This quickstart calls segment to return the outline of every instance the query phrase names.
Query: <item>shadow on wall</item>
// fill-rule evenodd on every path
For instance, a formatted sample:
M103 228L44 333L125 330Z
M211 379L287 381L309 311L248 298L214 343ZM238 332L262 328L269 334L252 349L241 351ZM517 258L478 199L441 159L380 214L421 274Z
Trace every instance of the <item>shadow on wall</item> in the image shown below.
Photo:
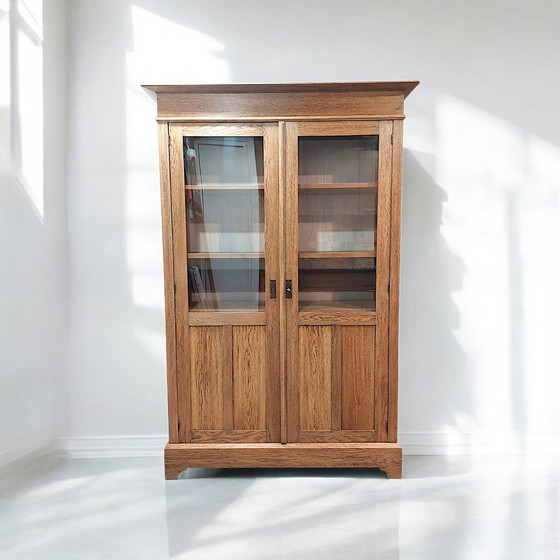
M417 419L422 418L422 431L437 431L445 427L460 430L457 418L473 416L473 403L468 381L466 377L464 352L453 333L458 330L460 321L459 311L452 299L452 293L461 290L465 267L461 258L453 254L441 232L442 207L448 196L422 166L410 150L405 149L403 157L404 172L401 279L401 308L406 314L406 320L400 323L400 384L407 391L400 391L400 429L406 432L416 432Z

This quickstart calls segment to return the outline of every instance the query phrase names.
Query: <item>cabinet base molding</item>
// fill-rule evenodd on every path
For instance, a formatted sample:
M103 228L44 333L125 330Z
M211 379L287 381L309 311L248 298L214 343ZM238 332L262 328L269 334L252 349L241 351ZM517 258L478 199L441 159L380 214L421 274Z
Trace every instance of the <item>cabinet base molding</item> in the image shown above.
M388 478L402 478L402 447L397 443L295 443L283 444L275 443L253 444L194 444L170 443L165 446L165 476L167 480L177 479L180 473L188 468L377 468L386 472Z

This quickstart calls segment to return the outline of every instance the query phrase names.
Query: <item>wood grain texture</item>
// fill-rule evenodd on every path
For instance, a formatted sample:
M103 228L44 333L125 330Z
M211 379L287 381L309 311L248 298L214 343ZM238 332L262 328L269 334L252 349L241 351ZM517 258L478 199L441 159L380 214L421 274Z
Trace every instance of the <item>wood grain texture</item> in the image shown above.
M176 479L182 471L190 467L197 468L211 467L216 468L364 468L378 468L386 472L389 478L400 478L402 474L402 447L394 443L381 444L377 443L339 443L331 444L327 443L249 444L202 444L168 444L165 449L165 473L167 479Z
M371 430L323 430L325 431L317 430L309 431L301 430L298 436L299 443L375 443L375 433Z
M238 185L231 184L209 185L202 185L185 185L185 189L191 189L195 191L202 190L260 190L264 188L264 186L260 184L250 185Z
M334 258L372 258L376 256L374 251L304 251L299 253L299 258L310 258L314 259L321 258L327 259Z
M209 326L232 325L267 325L266 314L263 312L205 312L193 312L189 313L188 320L189 325L194 326Z
M233 330L233 386L234 420L233 424L235 430L266 430L267 425L266 418L266 396L267 392L266 381L267 368L266 343L266 327L258 326L235 326Z
M190 365L192 376L191 384L192 420L192 428L200 430L227 430L233 428L231 418L232 405L231 378L231 327L195 327L190 329Z
M181 131L182 135L187 136L216 137L215 136L264 136L264 125L253 123L229 123L227 124L200 124L196 125L192 124L183 127Z
M354 121L366 121L405 120L404 114L377 114L373 115L361 114L355 115L347 114L311 116L299 115L294 116L286 115L282 117L272 118L270 116L254 115L250 117L241 117L217 115L195 116L190 116L185 114L179 117L174 117L168 116L155 118L157 122L171 123L208 124L212 123L221 124L238 123L242 124L251 123L290 122L306 122L345 121L349 120Z
M369 116L379 114L394 116L403 116L404 100L403 91L385 91L379 92L353 91L328 93L320 92L232 93L167 93L158 95L158 118L178 118L224 119L237 118L249 121L254 117L265 117L271 120L284 120L290 117L314 117L337 116L347 119L349 115Z
M361 191L363 189L373 189L377 188L377 182L352 182L350 183L307 183L299 185L300 193L308 190L311 191L323 190L329 192L333 189L342 190L346 193L347 192Z
M298 242L298 123L287 122L284 127L285 131L285 158L285 189L284 212L284 246L285 278L292 280L292 284L294 296L290 299L284 299L286 323L286 364L287 386L287 431L288 441L297 441L300 421L299 417L300 405L299 382L299 369L298 294L299 290L298 277L298 256L297 252Z
M331 334L331 430L341 430L342 426L342 373L343 369L342 340L342 328L339 326L330 326ZM301 431L299 440L303 442L302 435Z
M346 84L239 84L196 86L153 86L158 102L165 283L170 445L166 448L166 475L171 479L188 466L236 467L379 466L393 477L401 477L401 449L396 443L397 433L398 308L403 100L418 82ZM189 312L187 295L185 205L182 136L263 136L265 167L264 184L250 187L265 189L265 284L277 280L279 298L270 299L267 290L265 312ZM379 134L378 215L376 262L376 309L314 309L298 312L298 135L316 136ZM283 280L292 279L294 298L283 298ZM332 185L302 185L302 190L321 192ZM357 190L365 185L335 186ZM274 441L292 442L281 446Z
M280 287L286 277L286 255L287 251L286 244L285 227L286 167L285 147L286 143L286 129L284 121L279 121L278 126L278 179L279 183L278 196L278 257L279 261L278 274L278 283ZM280 442L285 444L288 440L288 382L287 367L288 361L287 340L288 334L286 322L286 299L280 296L278 305L279 315L279 336L280 342L279 346L280 382Z
M299 325L375 325L377 320L375 312L366 310L362 311L356 311L352 310L346 311L334 311L322 310L320 311L303 311L299 313Z
M376 304L377 318L375 346L376 350L374 389L375 412L374 417L374 427L376 434L376 442L387 442L388 396L388 312L389 300L388 296L390 256L390 226L391 215L390 210L391 188L391 163L392 153L391 144L392 122L384 120L380 125L378 189L377 256Z
M340 327L341 331L342 402L342 430L360 430L369 431L373 437L374 423L374 372L375 350L375 327L365 326Z
M238 259L259 258L263 258L265 255L261 252L232 253L208 252L201 252L193 253L191 252L187 254L189 259Z
M187 287L186 226L183 155L182 127L170 123L169 128L169 147L172 213L173 241L173 274L175 286L176 357L178 414L178 440L187 443L190 432L191 410L190 364L188 351L189 343L189 327L187 319L188 309ZM174 285L167 288L174 289Z
M388 385L389 397L388 420L388 442L397 442L398 405L399 317L400 271L400 244L401 222L402 172L403 137L403 121L394 121L393 127L392 174L391 203L391 237L390 270L389 329L389 346Z
M223 334L223 340L221 348L223 358L222 377L223 409L223 423L221 428L225 430L234 430L234 414L233 367L233 327L229 325L221 327ZM220 372L214 372L218 374Z
M378 122L358 121L357 122L346 120L343 122L302 122L298 124L298 134L301 136L330 136L365 135L378 135L380 126Z
M268 441L268 432L265 430L191 430L191 443L264 443Z
M300 397L299 408L299 415L300 421L299 426L301 430L331 430L331 378L332 368L331 355L332 339L330 327L304 326L299 328L299 393Z
M179 420L178 412L177 381L175 314L174 276L173 267L173 238L171 192L169 152L168 147L168 124L159 122L158 127L160 183L162 230L165 312L166 346L167 386L168 406L168 419L169 441L174 444L179 442L178 426Z
M358 82L323 82L285 83L281 84L267 83L192 84L178 85L141 85L155 100L157 94L180 93L280 93L303 92L349 92L362 91L367 92L402 91L405 97L418 85L420 81L389 81L373 82L362 81Z
M279 130L277 124L264 124L263 129L263 142L265 197L265 221L264 226L266 259L265 264L265 275L266 295L265 314L267 323L265 337L266 344L265 363L266 367L265 388L265 399L266 425L268 432L269 441L281 441L281 425L284 408L281 403L282 377L283 373L281 361L281 352L280 348L282 333L280 324L281 316L281 297L271 298L270 289L270 281L275 280L278 287L281 277L280 268L281 252L279 170Z

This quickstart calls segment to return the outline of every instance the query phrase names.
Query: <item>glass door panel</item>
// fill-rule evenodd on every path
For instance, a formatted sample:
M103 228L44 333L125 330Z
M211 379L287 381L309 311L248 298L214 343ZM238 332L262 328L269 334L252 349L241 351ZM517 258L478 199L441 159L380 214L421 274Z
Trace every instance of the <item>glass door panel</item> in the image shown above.
M191 137L183 136L183 151L185 175L185 207L186 211L189 308L190 312L205 311L264 311L265 295L264 192L264 179L263 137Z
M298 139L298 156L299 300L299 311L356 309L375 310L377 198L377 186L379 135L360 136L303 136Z

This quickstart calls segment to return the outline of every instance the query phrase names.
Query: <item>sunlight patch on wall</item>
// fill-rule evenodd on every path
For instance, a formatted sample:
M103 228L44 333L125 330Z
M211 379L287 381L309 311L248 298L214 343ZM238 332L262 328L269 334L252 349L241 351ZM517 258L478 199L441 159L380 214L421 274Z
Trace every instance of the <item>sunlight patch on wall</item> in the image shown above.
M560 309L560 176L560 147L531 134L526 141L526 171L527 183L521 193L519 219L522 236L520 240L523 257L524 288L521 311L524 319L524 352L523 357L527 381L525 400L527 404L527 427L529 431L542 431L545 425L552 431L560 431L560 408L557 403L560 392L560 331L557 326Z
M10 0L0 0L0 172L10 169L11 155L11 145L10 106L11 102L10 95L10 27L9 8Z
M184 27L141 8L132 6L133 37L131 49L127 54L127 94L126 99L127 161L127 258L132 280L132 291L134 303L141 306L163 308L162 260L157 132L154 120L156 105L139 84L226 82L230 79L228 65L222 57L224 46L218 41L199 32Z
M11 2L3 0L0 6L0 26L2 51L0 73L2 84L0 88L0 115L2 130L0 143L3 165L18 181L31 205L42 220L43 214L43 53L42 20L43 4L42 0L18 0Z
M473 400L476 404L475 417L481 429L497 433L513 430L521 432L549 425L551 430L560 429L559 414L552 395L557 395L560 385L556 373L560 364L560 339L552 327L559 310L558 287L560 280L556 241L560 233L559 173L560 152L557 146L548 145L508 122L451 96L441 96L437 103L437 181L448 194L448 202L443 205L442 233L452 251L464 260L465 270L462 289L452 295L461 319L456 335L469 361L465 371L475 372ZM543 239L550 239L550 244L542 244Z

